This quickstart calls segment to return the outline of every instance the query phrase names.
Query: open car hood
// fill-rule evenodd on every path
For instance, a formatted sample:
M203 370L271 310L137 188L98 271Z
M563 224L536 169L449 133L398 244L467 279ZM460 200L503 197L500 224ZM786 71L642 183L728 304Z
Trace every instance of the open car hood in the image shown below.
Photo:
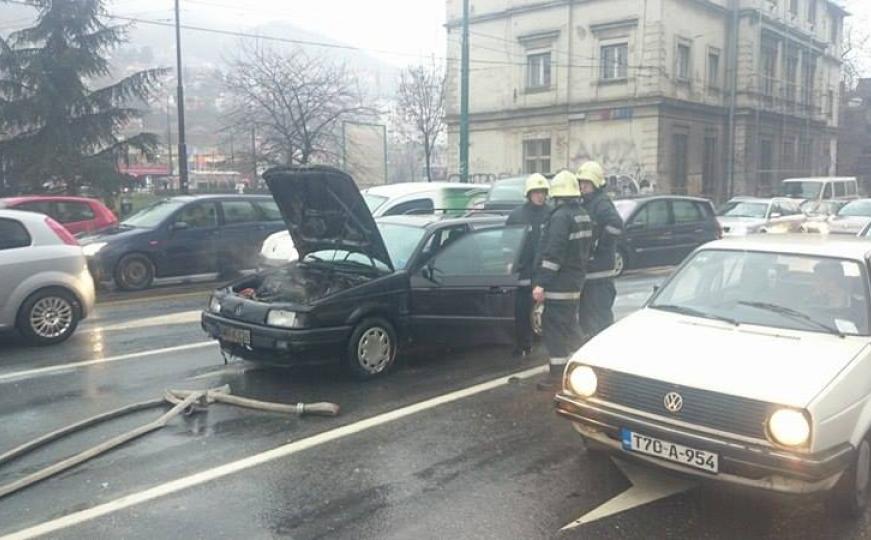
M336 168L326 166L275 167L265 172L263 176L281 212L300 259L311 253L323 250L344 250L363 254L385 264L392 270L393 266L382 237L370 212L359 190L350 175Z

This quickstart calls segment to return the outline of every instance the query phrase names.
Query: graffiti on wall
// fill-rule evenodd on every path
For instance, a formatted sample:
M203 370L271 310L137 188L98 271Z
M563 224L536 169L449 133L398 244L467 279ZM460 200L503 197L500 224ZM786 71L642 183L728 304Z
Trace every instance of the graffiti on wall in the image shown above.
M623 194L635 194L645 187L655 188L656 184L655 175L650 173L642 164L637 147L633 141L625 139L614 139L606 141L586 144L582 141L572 157L572 162L575 167L588 160L598 161L604 168L611 190Z

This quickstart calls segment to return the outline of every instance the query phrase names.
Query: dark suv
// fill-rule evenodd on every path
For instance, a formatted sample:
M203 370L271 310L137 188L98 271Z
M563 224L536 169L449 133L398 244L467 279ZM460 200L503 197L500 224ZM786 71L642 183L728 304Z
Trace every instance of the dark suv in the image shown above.
M625 231L618 244L618 258L617 262L618 276L625 269L678 264L699 245L721 238L722 234L712 203L706 199L683 196L660 195L620 199L613 202L624 221Z

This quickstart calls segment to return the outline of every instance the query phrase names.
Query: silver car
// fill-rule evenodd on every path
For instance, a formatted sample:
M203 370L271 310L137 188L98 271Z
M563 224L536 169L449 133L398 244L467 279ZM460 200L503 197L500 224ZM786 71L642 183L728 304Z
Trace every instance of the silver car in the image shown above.
M806 219L797 201L784 198L763 198L737 197L730 200L718 213L717 218L723 230L723 236L740 236L757 233L778 233L801 232L802 226Z
M37 345L47 345L62 342L72 335L80 321L92 311L95 300L94 282L87 268L86 260L76 239L57 222L42 214L12 210L0 210L0 331L16 329L30 342Z
M864 229L864 228L871 220L871 199L859 199L850 202L843 206L836 214L827 220L827 230L822 231L831 234L842 234L855 235Z

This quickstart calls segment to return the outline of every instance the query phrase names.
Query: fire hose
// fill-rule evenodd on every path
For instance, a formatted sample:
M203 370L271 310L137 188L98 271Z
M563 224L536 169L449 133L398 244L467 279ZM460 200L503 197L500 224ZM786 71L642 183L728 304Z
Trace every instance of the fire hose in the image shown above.
M72 468L146 434L164 427L174 418L181 414L190 415L207 409L210 404L216 402L245 408L285 414L331 416L339 415L340 407L336 404L327 402L315 403L298 403L294 405L262 401L231 395L229 385L205 390L167 390L162 398L132 404L100 414L48 433L1 454L0 466L43 446L76 432L128 414L171 404L172 408L155 420L99 444L8 484L0 485L0 498L4 497Z

